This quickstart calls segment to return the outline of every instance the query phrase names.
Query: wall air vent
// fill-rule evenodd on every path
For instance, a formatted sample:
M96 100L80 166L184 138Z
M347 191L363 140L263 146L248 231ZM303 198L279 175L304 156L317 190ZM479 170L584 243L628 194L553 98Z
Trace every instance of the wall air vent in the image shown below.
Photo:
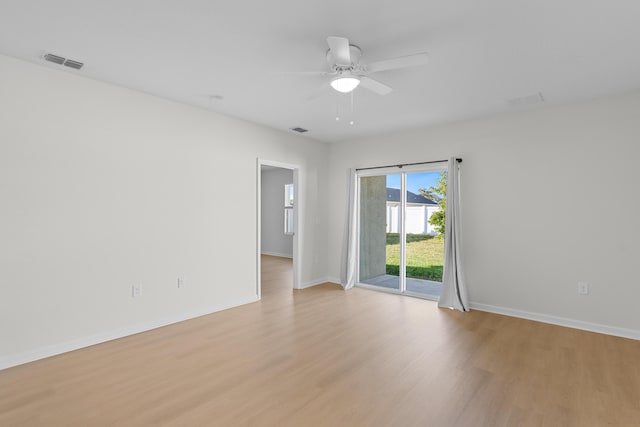
M295 132L302 133L308 132L308 130L300 127L295 127L290 129L291 130Z
M84 64L80 62L62 57L49 53L43 55L43 57L46 61L54 63L59 65L63 65L73 69L80 70Z

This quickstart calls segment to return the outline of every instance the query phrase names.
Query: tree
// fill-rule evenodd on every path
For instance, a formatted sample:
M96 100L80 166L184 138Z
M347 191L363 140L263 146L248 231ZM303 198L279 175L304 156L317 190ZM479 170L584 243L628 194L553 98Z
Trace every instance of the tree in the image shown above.
M437 233L443 237L445 230L446 193L447 177L447 171L442 171L435 186L432 186L426 189L418 189L419 193L424 197L436 202L440 208L440 210L433 213L430 217L428 221L431 225L433 225Z

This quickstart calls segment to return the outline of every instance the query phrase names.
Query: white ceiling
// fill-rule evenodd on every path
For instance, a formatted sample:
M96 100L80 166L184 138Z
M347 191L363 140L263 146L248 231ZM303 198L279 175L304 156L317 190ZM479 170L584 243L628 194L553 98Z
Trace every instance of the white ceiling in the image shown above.
M240 1L210 0L1 0L0 5L0 53L252 121L283 130L298 126L309 129L307 136L321 141L334 142L404 129L422 127L516 109L507 101L541 92L547 106L640 88L640 0L440 0L305 0ZM349 115L349 95L338 95L329 88L327 78L290 75L285 72L326 70L326 36L344 36L363 50L362 63L427 51L431 57L428 65L403 70L380 72L373 77L395 88L391 95L379 96L358 87L354 93L354 116ZM45 51L86 63L81 72L45 62L40 57ZM323 82L328 85L324 95L312 100L305 99ZM344 120L335 121L337 106ZM223 100L212 100L210 95L221 95Z

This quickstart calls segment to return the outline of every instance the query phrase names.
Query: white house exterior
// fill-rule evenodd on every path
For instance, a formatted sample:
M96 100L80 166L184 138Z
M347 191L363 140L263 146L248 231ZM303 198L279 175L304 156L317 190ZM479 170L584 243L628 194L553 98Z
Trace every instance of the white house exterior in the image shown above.
M437 203L420 195L407 191L406 217L405 224L407 234L424 234L437 235L433 225L431 225L428 221L432 214L440 209ZM400 196L400 189L387 188L386 217L387 215L387 233L399 233Z

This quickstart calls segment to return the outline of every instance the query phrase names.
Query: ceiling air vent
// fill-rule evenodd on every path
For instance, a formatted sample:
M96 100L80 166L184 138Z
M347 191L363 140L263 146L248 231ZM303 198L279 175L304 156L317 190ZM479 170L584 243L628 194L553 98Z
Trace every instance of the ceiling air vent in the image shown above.
M78 70L82 68L84 64L80 62L62 57L49 53L43 55L43 57L46 61L54 63L60 65L62 65Z
M308 132L308 130L300 127L295 127L290 129L291 130L295 132L302 133Z
M69 59L65 60L64 65L71 68L76 69L78 70L82 68L84 64L80 62Z
M65 59L65 58L56 55L50 54L49 53L44 55L44 59L47 61L55 63L60 65L64 63Z
M516 98L508 100L509 106L517 108L518 107L522 107L529 106L545 102L542 93L538 92L538 93Z

